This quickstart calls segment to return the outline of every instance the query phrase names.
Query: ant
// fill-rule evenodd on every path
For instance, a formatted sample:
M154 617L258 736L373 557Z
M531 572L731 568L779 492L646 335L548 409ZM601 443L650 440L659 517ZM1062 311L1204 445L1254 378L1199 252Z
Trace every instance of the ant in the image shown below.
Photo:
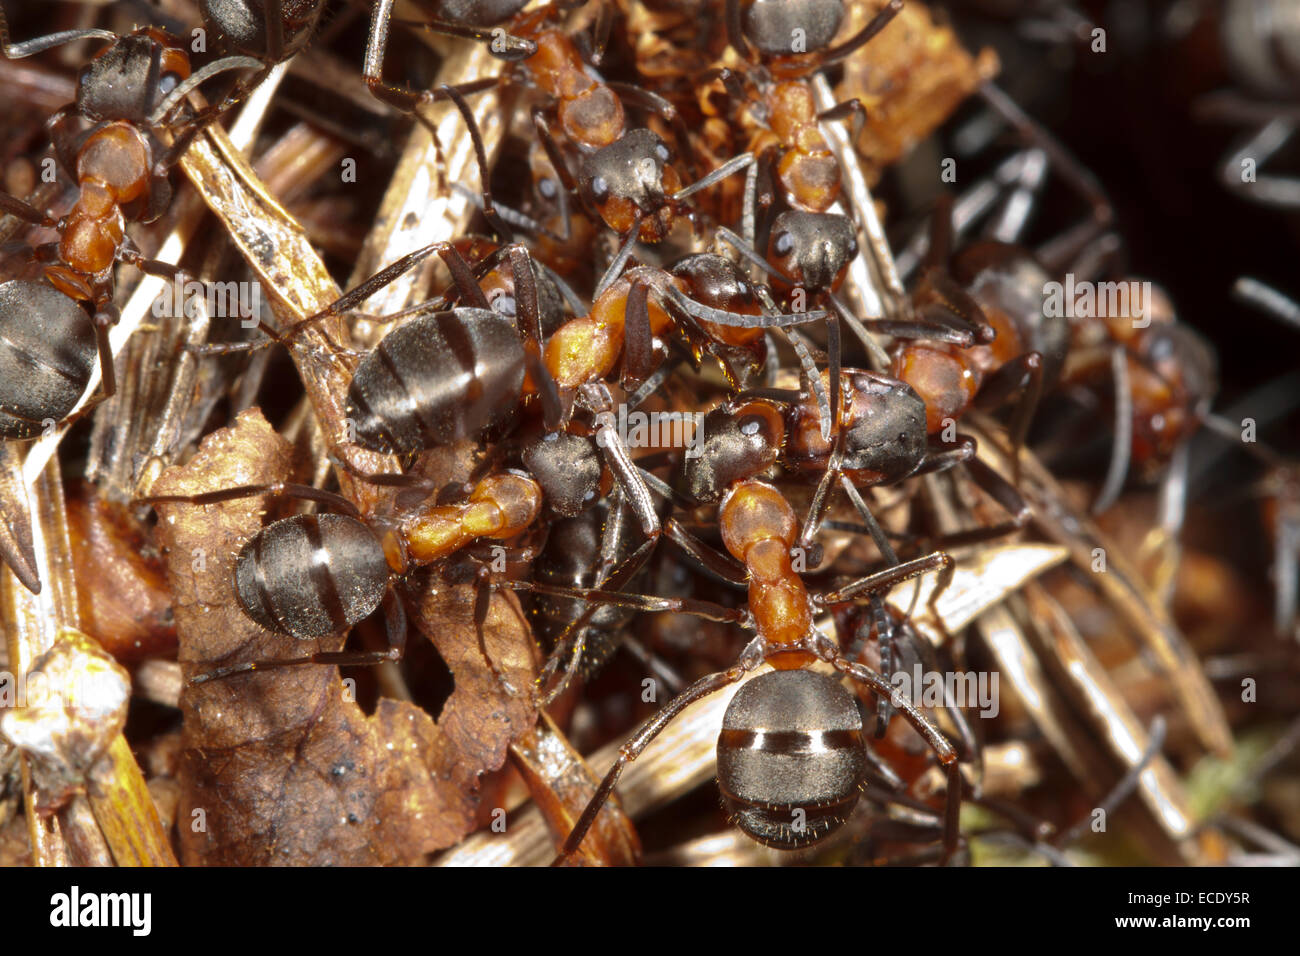
M79 76L75 102L56 113L47 124L58 160L77 182L78 196L70 212L56 219L16 197L0 191L0 210L32 224L57 230L59 240L31 249L29 255L42 266L45 278L65 301L58 301L25 285L12 287L3 318L5 325L34 315L49 320L49 332L66 329L78 303L90 304L105 399L116 392L115 369L107 332L120 318L114 300L113 270L118 261L134 265L148 274L169 277L183 274L174 266L144 257L125 234L126 222L151 222L164 212L172 194L166 177L196 134L218 114L210 108L197 116L183 117L177 113L186 95L210 77L227 70L248 68L256 62L243 57L227 57L191 74L188 56L178 41L151 27L122 36L99 30L73 30L11 45L4 15L0 9L0 44L9 58L25 57L79 39L107 39L113 41L93 57ZM32 438L48 420L64 421L77 400L68 401L67 391L79 383L83 391L94 365L74 336L65 357L57 340L36 351L34 367L66 379L66 387L34 390L47 392L30 417L11 407L1 434L6 438ZM39 301L40 311L14 312L14 308ZM90 124L83 132L72 127L73 119ZM162 133L171 133L171 145L163 145Z
M393 586L413 568L439 563L479 539L504 540L523 533L541 512L542 492L536 482L526 475L505 471L480 480L462 503L442 504L432 496L411 509L390 516L367 518L343 496L308 486L285 483L243 486L195 495L160 495L143 498L140 503L206 505L266 494L280 494L328 504L343 513L295 515L270 524L242 546L234 565L234 590L246 615L263 628L304 641L345 633L383 604L389 647L383 651L351 652L319 652L305 657L241 662L190 678L192 685L266 668L308 664L368 665L401 659L406 639L405 618ZM381 484L394 480L411 483L410 475L358 475ZM484 650L490 667L502 679Z
M976 342L932 341L906 341L895 344L890 373L912 386L925 402L928 432L933 435L950 428L974 404L991 409L1019 399L1008 432L1016 462L1046 382L1055 381L1064 365L1069 342L1069 323L1063 314L1047 315L1041 307L1042 291L1050 281L1046 272L1024 249L990 240L972 244L952 256L952 204L946 197L935 207L926 271L912 296L918 313L941 321L954 315L977 332Z
M517 34L534 48L522 55L523 80L550 96L551 105L533 107L532 120L551 165L567 193L576 193L585 207L626 241L662 242L680 216L694 217L694 212L683 200L744 168L752 159L741 155L687 187L672 162L673 153L657 133L645 128L628 129L623 101L656 113L674 126L685 155L689 156L689 137L676 109L659 95L633 86L602 81L591 75L572 37L546 25L563 7L553 4L516 15L510 22L511 37ZM383 101L420 117L418 107L448 97L447 91L418 92L382 81L381 70L392 4L380 3L375 8L365 66L365 78L373 94ZM551 130L553 122L581 159L576 177ZM499 85L504 79L494 77L457 86L458 93L478 92ZM429 28L445 33L446 22L433 22ZM503 82L520 82L509 76Z
M660 598L595 590L565 589L524 582L503 582L501 586L652 611L674 611L739 625L757 632L732 667L696 680L638 728L626 744L560 849L556 864L572 858L626 766L688 705L737 682L766 662L776 669L747 683L728 706L718 744L718 782L733 822L757 841L784 850L819 842L841 825L856 802L868 768L862 720L852 695L835 679L810 667L821 662L871 690L878 697L892 697L893 689L881 674L844 656L834 642L813 627L813 618L822 610L861 599L895 583L896 574L871 575L829 593L811 594L792 565L790 550L797 538L798 522L791 506L775 487L754 477L731 482L719 506L719 527L730 558L743 566L749 594L748 608L730 608L697 599ZM957 847L961 786L957 750L912 703L899 697L894 703L935 752L948 779L944 819L944 859Z

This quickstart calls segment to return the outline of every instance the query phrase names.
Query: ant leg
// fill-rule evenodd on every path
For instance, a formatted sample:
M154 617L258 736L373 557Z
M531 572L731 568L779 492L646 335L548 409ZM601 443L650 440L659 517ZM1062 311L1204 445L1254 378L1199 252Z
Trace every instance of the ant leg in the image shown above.
M371 666L401 660L404 655L407 629L405 613L400 599L390 586L384 597L383 608L388 649L382 651L338 652L320 652L299 658L255 660L225 667L191 677L188 682L192 686L226 678L236 674L267 670L277 668L312 664L342 666Z
M870 619L876 633L878 647L880 672L891 682L894 675L894 648L895 632L893 616L886 608L878 596L873 595L870 602ZM877 695L877 719L874 735L877 739L883 739L886 733L893 713L892 700L890 696Z
M39 226L50 228L57 228L57 220L47 215L28 203L4 191L0 191L0 214L7 214L12 215L23 221Z
M928 246L922 264L928 270L932 269L942 272L947 269L952 253L954 242L953 213L954 200L949 192L943 191L937 199L931 216Z
M1104 228L1115 220L1114 210L1100 183L1056 138L1030 117L992 81L981 84L978 91L982 99L998 114L1015 128L1025 139L1041 148L1047 155L1052 165L1075 189L1089 205L1093 219Z
M266 30L265 34L267 59L271 62L277 63L283 59L285 50L284 33L284 17L283 0L263 0L263 11Z
M898 556L868 505L850 479L844 475L840 475L841 486L864 522L865 528L886 561L893 567L901 563Z
M627 294L625 306L625 325L624 357L622 375L628 391L632 391L649 377L654 367L654 352L653 339L648 310L648 285L638 278L632 284Z
M944 852L941 862L946 863L957 848L959 841L959 817L963 788L956 750L931 721L910 701L901 695L880 675L869 668L846 659L832 645L824 646L818 644L813 651L838 670L855 681L864 685L879 697L889 697L896 708L935 752L947 775L944 821Z
M1255 179L1247 183L1242 181L1242 163L1248 159L1253 160L1258 170L1293 137L1297 128L1294 120L1278 116L1257 129L1220 167L1221 182L1236 195L1260 204L1284 208L1300 208L1300 180L1258 172Z
M644 217L643 213L638 209L634 217L634 221L626 237L620 237L622 242L619 250L605 271L598 283L593 293L593 301L599 298L608 287L618 278L631 255L633 249L638 241L640 228Z
M990 496L1010 517L1010 521L954 536L968 544L997 538L1024 528L1032 516L1031 509L1014 484L1008 481L978 458L972 458L964 464L966 472L978 488Z
M490 586L491 573L487 565L479 565L475 574L473 615L476 636L480 652L490 672L509 697L516 697L519 693L500 670L490 654L486 644L485 626L493 591Z
M1041 353L1030 351L1005 364L987 380L976 397L976 406L985 409L997 408L1018 396L1008 428L1014 482L1018 484L1020 479L1020 460L1027 434L1041 396L1043 384L1043 359ZM1131 416L1126 416L1126 420L1131 421Z
M1109 817L1135 790L1141 776L1159 753L1164 743L1167 725L1163 716L1156 714L1148 732L1148 745L1138 761L1130 766L1120 779L1098 805L1103 819ZM1053 844L1060 849L1066 847L1088 832L1094 818L1093 814L1089 814L1067 829L1060 832Z
M1133 419L1132 396L1127 354L1123 347L1117 345L1112 349L1111 360L1115 394L1114 424L1112 447L1112 454L1103 486L1091 509L1094 514L1099 514L1113 505L1122 491L1127 476L1131 448Z
M432 482L423 476L398 472L371 473L362 470L346 458L330 456L330 462L340 467L353 477L365 483L386 487L411 488L418 488L425 491L433 490Z
M680 548L704 572L733 587L744 588L748 585L748 572L744 566L730 555L711 547L693 535L674 518L668 518L664 530L667 538Z
M21 459L14 442L4 442L0 447L0 461L4 462L0 470L0 485L5 491L6 505L0 512L0 562L9 567L22 584L33 594L40 594L42 587L36 563L31 516L27 495L21 488L15 488L21 473Z
M937 269L928 272L925 277L926 282L941 299L951 312L975 335L978 343L987 344L993 341L996 335L995 330L988 324L986 316L978 301L950 276L947 272Z
M101 371L102 398L106 400L116 393L116 381L115 362L109 337L110 330L120 319L120 312L110 300L97 305L92 321L94 327Z
M537 53L536 41L508 33L500 27L482 27L436 19L415 21L399 18L393 21L405 26L421 29L431 33L481 42L486 45L489 53L496 58L506 62L518 62L529 58Z
M134 504L154 505L168 503L182 503L202 506L220 503L241 498L270 495L298 498L332 506L355 518L362 517L355 505L338 494L309 486L286 482L277 482L265 484L245 485L190 495L161 495L145 496L135 500Z
M694 682L643 723L629 740L621 748L618 756L571 831L552 865L563 864L576 853L601 808L610 797L626 765L637 758L658 734L689 705L739 681L760 662L761 658L751 656L727 670L708 675Z
M814 597L815 602L823 607L854 600L864 595L874 595L891 589L896 585L931 571L938 571L935 586L926 603L937 622L943 622L937 606L938 599L951 583L956 569L955 560L945 551L936 551L928 555L913 559L865 576L833 591Z
M725 24L728 43L741 58L752 63L757 61L756 51L750 46L742 28L739 0L726 0L725 15Z
M974 439L964 435L958 435L955 447L948 447L949 443L938 444L932 441L928 448L920 466L909 477L942 472L961 464L975 460L977 446Z
M743 153L725 162L716 169L674 193L671 198L674 202L678 202L750 166L755 162L752 153Z
M863 324L871 331L898 339L915 340L919 339L949 343L965 348L973 347L978 341L972 332L952 321L950 310L942 306L928 305L916 310L922 320L894 320L882 319L866 320Z
M894 18L902 10L904 0L890 0L861 30L838 46L830 48L817 57L817 63L819 68L839 61L850 55L877 36Z
M418 106L435 101L436 97L427 91L416 91L404 86L388 83L382 79L383 60L386 55L393 0L377 0L374 6L364 55L363 75L368 88L377 99L404 112L415 113ZM495 77L477 89L485 89L498 83Z
M593 412L597 414L596 442L635 515L640 523L642 531L652 543L661 535L661 525L650 490L632 460L625 444L614 425L609 421L612 403L608 390L602 385L590 385L582 387L582 395Z
M836 121L847 118L851 118L850 134L850 142L857 142L868 117L865 107L857 97L841 102L830 108L817 113L817 122Z
M469 131L480 175L483 205L482 213L499 238L504 242L510 242L513 238L513 234L508 225L498 216L494 207L490 187L490 177L485 145L478 124L463 95L460 88L443 84L432 95L439 97L444 96L452 100L455 107L461 115Z
M457 292L461 300L471 307L483 310L490 310L491 306L477 281L474 273L462 255L452 244L443 242L436 252L449 269Z

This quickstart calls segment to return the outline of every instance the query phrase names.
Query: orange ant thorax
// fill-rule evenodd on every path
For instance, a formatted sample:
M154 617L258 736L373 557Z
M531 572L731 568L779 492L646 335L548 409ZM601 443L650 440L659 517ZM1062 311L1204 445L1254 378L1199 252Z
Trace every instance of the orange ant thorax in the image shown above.
M558 114L565 137L585 147L596 149L614 143L625 131L625 114L621 102L611 89L593 79L586 71L580 56L571 39L560 31L548 30L536 36L537 52L525 62L537 85L558 100Z
M541 510L542 498L541 488L533 479L520 475L505 473L487 477L476 486L465 503L439 506L431 500L404 518L392 534L394 541L384 541L389 564L393 566L395 545L399 544L404 563L427 564L446 557L478 538L507 539L523 531L535 521Z
M639 279L650 287L652 293L671 281L680 291L686 292L686 283L658 270L641 267L630 270L612 284L597 298L589 315L572 319L556 330L547 342L543 358L549 372L561 388L571 388L603 379L613 371L623 351L628 294L634 281ZM663 335L675 326L673 321L651 294L647 304L652 335Z
M826 212L839 196L841 180L839 165L818 125L816 104L810 87L804 82L777 83L769 90L766 97L770 129L785 149L776 168L782 185L795 203L809 211Z
M797 536L798 523L792 507L774 487L753 479L737 483L724 498L719 509L719 520L723 542L733 556L744 563L750 576L749 601L758 635L772 645L795 645L808 635L812 627L812 613L807 589L793 568L789 552ZM796 669L812 660L805 653L780 654L771 661L777 669Z
M59 255L61 262L48 265L46 272L50 282L71 298L93 300L92 282L112 266L125 236L125 217L122 207L146 195L151 177L151 151L143 134L131 124L119 121L107 124L87 139L77 156L76 169L80 191L74 205L60 225Z

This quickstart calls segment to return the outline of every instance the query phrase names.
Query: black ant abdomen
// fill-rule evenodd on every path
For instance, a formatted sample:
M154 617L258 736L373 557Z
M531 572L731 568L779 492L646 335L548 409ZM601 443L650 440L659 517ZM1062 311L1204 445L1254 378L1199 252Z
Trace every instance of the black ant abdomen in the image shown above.
M345 515L323 514L290 516L266 527L244 545L235 562L235 581L237 597L249 617L268 630L300 639L314 639L345 632L378 609L388 588L391 572L381 543L363 522Z
M22 440L38 436L45 421L62 421L72 411L89 383L98 356L95 329L85 312L75 301L43 281L17 279L0 284L0 338L6 345L0 352L0 438Z
M462 308L419 317L389 333L359 364L348 392L347 413L355 420L357 443L372 450L403 454L476 436L508 419L517 406L525 371L526 355L515 326L493 310Z
M867 766L860 713L853 696L837 680L810 670L776 670L757 676L738 691L726 710L717 750L718 783L730 821L754 839L767 846L788 850L819 842L844 823L858 801Z
M297 53L310 39L325 7L323 0L282 0L265 3L261 0L200 0L200 11L204 24L215 33L226 48L264 61L275 62ZM279 27L273 29L268 23L263 6L273 9L278 7Z

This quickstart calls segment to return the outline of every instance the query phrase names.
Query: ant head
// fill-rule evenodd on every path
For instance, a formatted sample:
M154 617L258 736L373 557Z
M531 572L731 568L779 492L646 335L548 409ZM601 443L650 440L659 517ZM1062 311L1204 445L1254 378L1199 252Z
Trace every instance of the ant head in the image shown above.
M670 149L659 136L647 129L639 128L630 131L613 143L585 157L580 176L580 188L585 199L592 203L610 228L624 235L631 229L638 213L644 218L640 236L644 240L657 241L662 239L671 225L670 195L680 188L680 179L669 163L672 157Z
M201 0L200 11L205 26L217 36L228 50L264 60L275 54L268 47L269 36L263 0ZM283 48L279 53L280 57L290 55L305 45L312 34L324 8L322 0L281 0L281 19L283 35Z
M907 383L870 371L845 369L841 378L842 406L840 422L833 430L830 442L823 440L817 403L810 391L801 402L790 406L787 416L789 458L799 466L818 470L824 467L833 450L838 432L844 430L842 469L855 483L886 484L901 480L914 472L924 459L927 448L926 404ZM823 372L823 379L828 381L828 373Z
M522 456L525 465L542 488L546 500L556 513L568 517L577 516L600 496L603 471L601 456L593 438L551 431L524 449Z
M1064 365L1070 342L1070 321L1064 314L1043 309L1043 291L1051 281L1051 276L1024 247L988 240L981 240L970 244L956 253L952 260L952 274L978 303L990 325L995 329L1009 325L1020 332L1028 331L1032 334L1033 346L1043 357L1043 374L1046 381L1055 381Z
M845 16L845 5L842 0L754 0L743 13L743 36L765 56L783 56L818 51L828 47L840 29Z
M769 243L768 261L793 283L813 292L835 289L839 286L849 265L859 252L853 221L843 215L792 210L781 213L773 222Z
M818 842L842 825L857 802L867 768L861 715L853 696L837 679L809 670L775 670L756 677L740 688L725 712L717 750L718 783L730 821L759 843L781 849L792 849Z
M190 75L189 58L175 41L156 29L147 28L120 38L96 55L79 73L76 103L79 112L91 120L100 121L120 120L139 124L149 118L158 102Z
M688 285L687 294L697 302L723 311L751 315L759 315L760 305L753 286L744 276L733 261L725 257L711 253L700 253L687 256L670 267L671 274L686 281Z
M778 409L768 402L756 400L720 406L707 414L700 426L703 436L694 456L684 456L674 475L678 489L693 500L703 503L718 501L735 482L761 474L775 464L780 455L785 435L784 422Z

